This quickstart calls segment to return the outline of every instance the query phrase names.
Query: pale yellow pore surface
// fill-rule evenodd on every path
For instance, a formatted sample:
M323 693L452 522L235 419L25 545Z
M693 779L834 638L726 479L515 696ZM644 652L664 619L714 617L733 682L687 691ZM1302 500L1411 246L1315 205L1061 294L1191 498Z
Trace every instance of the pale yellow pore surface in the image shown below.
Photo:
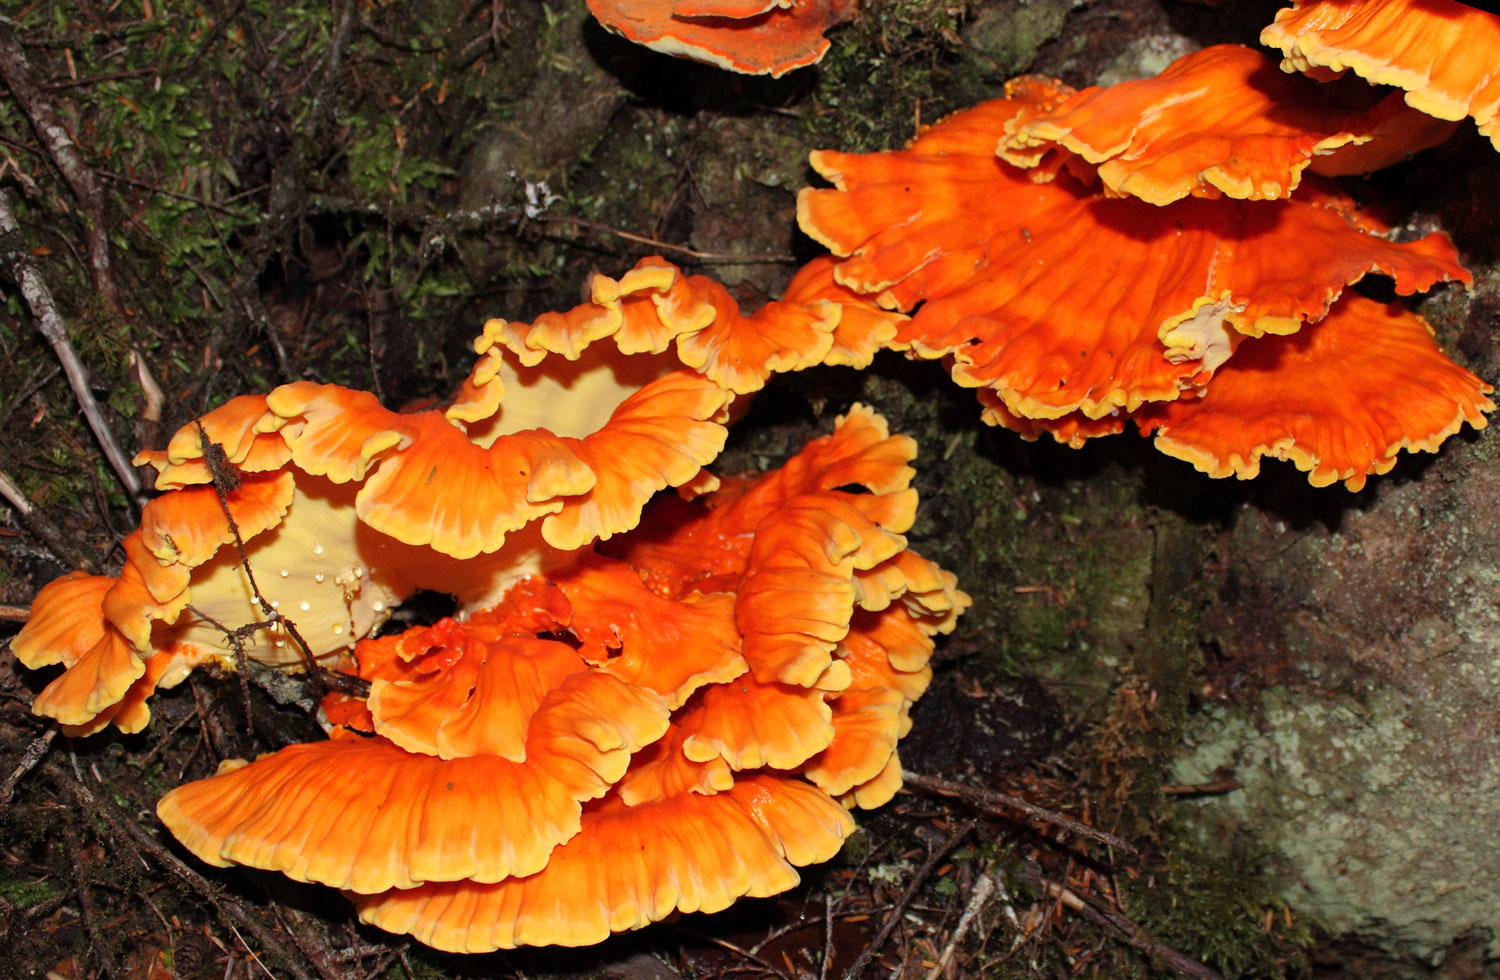
M640 354L623 356L608 343L596 343L587 348L575 361L551 356L535 367L519 367L511 354L504 352L498 374L506 392L497 413L489 419L469 426L470 439L488 448L499 436L539 427L563 437L583 438L603 428L618 405L646 384L682 366L675 356Z
M325 659L351 649L356 641L374 632L395 606L419 588L450 594L459 601L461 613L493 605L512 584L529 574L543 573L567 559L542 541L536 525L514 532L499 551L463 561L422 547L404 544L359 522L353 504L356 485L337 485L299 473L292 505L281 524L246 543L249 566L261 593L307 643L314 659ZM157 625L150 642L158 651L180 643L231 666L235 658L233 646L215 622L230 630L268 620L253 600L251 585L234 547L225 547L210 561L196 569L189 587L191 605L174 626ZM304 658L283 624L270 624L242 639L247 659L275 666L301 665Z

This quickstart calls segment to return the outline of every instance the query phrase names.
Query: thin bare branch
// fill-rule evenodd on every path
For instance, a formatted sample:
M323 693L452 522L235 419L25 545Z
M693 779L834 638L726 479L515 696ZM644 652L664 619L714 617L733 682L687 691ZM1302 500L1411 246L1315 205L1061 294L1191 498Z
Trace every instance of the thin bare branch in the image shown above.
M934 965L926 976L926 980L936 980L944 974L955 952L967 934L970 927L996 890L997 876L992 872L982 875L975 884L966 907L950 937Z
M139 505L143 502L140 478L119 446L89 386L88 373L71 344L64 321L58 312L50 291L24 244L8 191L0 190L0 273L16 283L35 318L38 329L53 348L86 419L107 460L130 498Z
M905 771L902 775L907 786L942 795L958 797L984 810L1005 815L1003 811L1015 811L1083 836L1133 856L1138 853L1133 845L1117 836L1082 823L1074 819L1013 796L995 791L983 789L936 777Z
M4 471L0 471L0 495L14 510L20 523L37 538L46 549L64 563L91 572L97 571L95 564L85 555L69 545L54 523L36 508ZM3 207L3 192L0 192L0 207Z
M58 729L52 728L29 744L12 772L0 785L0 812L8 805L20 780L45 757L47 752L58 733Z
M15 35L4 25L0 23L0 74L31 122L43 144L74 193L84 212L91 278L101 298L111 310L120 311L123 306L110 255L105 217L106 199L92 169L86 164L45 92L35 82L25 55Z
M879 953L895 926L901 919L919 889L939 863L973 828L976 822L972 819L960 822L949 836L938 845L930 848L928 856L913 877L871 941L861 952L854 964L844 975L844 980L857 980L874 957Z
M81 916L95 953L106 977L115 980L120 976L110 946L101 930L93 901L91 887L83 868L81 840L77 832L74 815L66 811L61 825L68 844L68 852Z
M790 254L742 255L723 253L705 252L642 235L614 228L601 223L579 218L559 216L539 216L531 220L546 223L560 223L616 237L657 250L682 255L703 263L721 265L750 264L795 264L798 260Z
M1221 974L1206 965L1152 937L1125 916L1101 907L1087 895L1081 895L1047 878L1038 865L1030 861L1023 861L1019 880L1056 900L1089 921L1108 929L1129 945L1145 953L1181 975L1196 980L1224 980Z
M285 963L296 980L313 980L298 962L299 958L268 929L248 913L235 901L167 850L113 804L96 798L82 780L67 773L62 767L49 764L46 771L49 778L69 793L76 804L95 814L104 821L122 842L128 841L214 907L228 923L233 923L244 929L260 946L263 951L272 950Z

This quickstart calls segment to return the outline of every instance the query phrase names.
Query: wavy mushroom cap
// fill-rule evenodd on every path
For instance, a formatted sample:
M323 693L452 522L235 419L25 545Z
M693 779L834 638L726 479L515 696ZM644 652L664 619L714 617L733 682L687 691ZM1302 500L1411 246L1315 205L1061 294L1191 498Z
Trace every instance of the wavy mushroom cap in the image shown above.
M1465 423L1482 429L1495 405L1488 396L1494 388L1444 357L1424 319L1397 304L1383 304L1352 293L1339 300L1326 318L1293 336L1267 338L1245 345L1199 398L1150 407L1135 418L1143 432L1155 432L1156 447L1214 477L1254 478L1263 456L1291 460L1318 487L1342 480L1350 491L1362 489L1368 475L1389 472L1400 451L1434 451Z
M713 485L703 468L722 449L731 390L666 353L674 341L696 340L695 363L749 391L775 370L802 368L827 356L842 308L834 299L807 298L742 316L723 288L650 259L618 281L597 276L588 308L540 317L523 335L551 346L526 347L512 325L494 320L492 327L511 347L481 337L479 360L448 411L395 412L366 392L306 381L284 385L265 396L240 396L177 431L166 449L137 457L156 466L163 495L146 506L140 531L126 539L126 565L116 580L100 581L86 604L112 632L83 641L27 633L31 661L63 664L68 672L37 707L74 728L94 722L142 676L153 653L172 649L178 667L213 660L231 666L241 654L264 664L295 665L341 657L413 590L452 593L465 611L495 603L523 575L567 562L569 553L634 527L648 498L665 487ZM62 592L43 593L38 616L47 620L50 606ZM780 323L781 330L756 339L759 328ZM657 311L668 298L670 327ZM131 711L129 724L144 725L142 712ZM616 343L589 346L607 335Z
M412 681L375 681L368 701L376 737L336 730L329 741L294 746L171 791L158 804L159 817L190 851L213 865L243 864L362 893L461 879L492 882L541 870L555 846L578 833L582 802L600 797L625 774L631 755L666 732L668 708L657 694L591 668L567 645L534 637L487 637L449 621L419 631L415 647L427 662Z
M473 414L467 403L483 403L486 385L477 375L503 380L505 367L492 361L507 349L526 367L552 353L568 359L613 358L592 345L609 338L622 356L667 355L660 363L694 370L731 393L746 394L760 389L772 373L790 372L852 356L844 348L861 352L860 332L879 329L861 324L840 337L840 351L834 352L835 337L846 302L857 310L869 304L837 290L819 291L817 282L799 275L783 297L747 315L722 285L702 275L687 276L659 257L646 257L618 280L597 274L589 281L587 301L566 312L545 314L530 323L490 319L474 346L482 358L465 390L464 418Z
M276 666L337 656L379 623L405 592L378 572L380 548L360 548L352 508L319 494L329 486L296 487L290 473L246 474L221 500L214 487L188 486L154 499L143 511L142 528L124 539L125 564L118 576L65 577L40 591L28 622L16 640L18 656L31 667L60 662L66 669L36 701L32 709L73 728L74 732L96 731L109 721L125 731L139 731L150 719L143 700L156 688L178 684L193 667L212 661L232 667L240 655ZM229 526L233 517L260 593L272 609L270 616L259 606ZM295 623L308 647L305 654L288 636L280 615Z
M664 597L648 588L634 569L626 563L590 554L552 577L572 608L566 627L581 642L580 656L618 678L654 690L675 710L700 687L732 681L748 669L734 621L735 596L728 593L693 593L678 597Z
M165 824L194 854L214 865L243 864L345 889L366 921L447 950L478 951L528 944L580 945L684 911L715 911L746 895L770 895L796 884L795 867L830 858L853 827L846 806L880 806L901 786L897 742L910 726L908 708L927 686L933 634L949 630L968 601L948 574L905 548L916 502L910 484L915 445L866 408L858 406L772 474L736 479L658 513L612 546L617 558L578 550L567 563L515 582L494 606L387 637L362 640L340 667L369 681L368 695L330 694L322 704L331 740L286 749L170 792L157 809ZM811 637L813 650L789 672L756 649L794 649ZM78 577L57 587L93 595L104 586ZM38 637L62 629L39 622Z
M1402 108L1389 100L1374 108L1351 108L1335 89L1279 71L1270 56L1240 45L1226 44L1204 48L1178 59L1154 77L1082 89L1043 111L1017 121L1000 140L998 153L1005 161L1024 168L1037 165L1050 149L1075 154L1095 168L1107 190L1162 206L1187 196L1268 200L1291 196L1309 163L1342 147L1370 142L1379 126Z
M589 0L590 10L605 28L631 41L663 53L705 63L743 74L768 74L774 77L819 62L830 46L823 32L853 16L858 0Z
M1154 434L1156 448L1215 478L1258 476L1262 457L1287 459L1307 474L1312 485L1325 486L1341 480L1350 491L1362 490L1369 476L1389 472L1402 450L1434 452L1466 423L1479 430L1487 425L1485 414L1494 411L1493 387L1447 358L1433 340L1431 329L1421 317L1397 304L1383 304L1351 292L1335 302L1326 317L1291 336L1267 337L1245 343L1197 398L1149 404L1134 412L1095 422L1077 413L1057 419L1026 419L1011 415L1001 403L988 406L985 418L1033 440L1045 434L1075 448L1091 437L1116 433L1133 421L1143 434Z
M1025 105L999 99L950 117L920 134L906 150L862 155L815 151L811 163L836 189L801 191L797 209L802 228L844 259L835 267L837 280L893 309L916 310L892 343L923 358L952 357L952 375L963 386L990 388L1012 415L1056 419L1077 412L1095 420L1202 386L1243 337L1290 332L1322 316L1344 287L1374 270L1390 276L1403 295L1447 279L1470 280L1449 240L1440 233L1402 244L1371 234L1372 223L1332 191L1272 202L1190 199L1162 208L1134 199L1107 199L1064 174L1041 184L993 155L993 148Z
M1283 51L1283 70L1315 73L1321 77L1349 70L1375 84L1391 85L1405 90L1405 102L1429 116L1449 121L1471 116L1496 148L1500 150L1500 15L1449 0L1296 0L1291 7L1277 11L1274 22L1261 32L1261 43Z
M800 880L794 868L831 859L854 828L848 812L820 790L792 778L753 774L710 796L689 792L628 807L613 797L590 807L576 837L559 847L541 872L488 885L459 881L354 898L362 921L392 932L408 934L428 945L456 952L484 952L526 945L582 946L600 942L614 932L638 929L676 912L716 912L742 897L765 897L793 887Z

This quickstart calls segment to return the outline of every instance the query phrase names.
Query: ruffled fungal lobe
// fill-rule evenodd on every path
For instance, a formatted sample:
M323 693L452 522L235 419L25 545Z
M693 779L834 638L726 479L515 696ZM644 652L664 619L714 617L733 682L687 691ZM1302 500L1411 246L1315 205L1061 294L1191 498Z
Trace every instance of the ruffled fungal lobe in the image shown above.
M901 533L913 522L912 440L890 435L883 418L857 405L834 428L769 475L729 480L689 502L652 510L643 526L609 542L610 558L585 549L546 574L520 579L488 610L360 643L346 668L370 682L369 696L331 694L322 705L334 736L327 742L296 746L172 791L158 807L165 824L196 854L213 864L245 864L343 888L366 921L451 951L482 951L524 944L583 944L684 911L714 911L744 895L770 895L797 883L795 868L831 857L854 826L845 806L879 806L900 786L896 742L909 725L908 707L926 685L933 634L949 629L968 601L946 573L907 550ZM830 617L812 668L786 679L757 677L750 652L768 637L794 637L807 627L810 609ZM788 553L829 572L789 602L759 584L784 569Z
M1162 206L1187 196L1268 200L1291 196L1309 163L1344 146L1368 142L1379 125L1400 107L1389 103L1370 109L1351 108L1331 89L1279 71L1270 56L1237 44L1210 46L1184 56L1153 77L1079 90L1044 112L1016 121L999 142L998 154L1005 161L1024 168L1036 165L1049 149L1074 154L1095 167L1100 181L1111 191Z
M1488 423L1484 413L1495 411L1492 386L1445 358L1425 321L1398 304L1383 304L1353 293L1341 298L1326 318L1293 336L1266 338L1245 346L1198 399L1148 407L1134 419L1144 432L1155 432L1156 447L1214 477L1254 478L1262 457L1289 459L1318 487L1342 480L1349 490L1361 490L1368 475L1389 472L1400 451L1434 451L1465 423L1479 430Z
M815 151L811 163L835 188L801 191L797 210L802 228L841 257L834 278L890 308L915 312L891 342L918 357L951 357L953 377L965 386L988 388L1013 416L1056 419L1076 412L1094 420L1203 386L1244 337L1290 332L1322 316L1344 288L1374 270L1390 276L1404 295L1443 280L1469 280L1445 235L1398 244L1371 233L1371 223L1333 192L1273 202L1189 199L1162 209L1134 199L1108 199L1064 174L1041 184L994 156L993 148L1028 104L997 100L957 114L922 132L906 150L862 155Z
M1309 72L1323 76L1350 70L1370 82L1404 89L1406 103L1426 114L1446 121L1472 117L1480 130L1500 150L1500 70L1500 16L1453 0L1298 0L1277 13L1274 22L1261 32L1261 43L1283 51L1283 70Z
M830 45L822 32L852 16L858 0L589 0L590 10L606 29L655 51L710 64L742 74L768 74L775 77L820 61Z

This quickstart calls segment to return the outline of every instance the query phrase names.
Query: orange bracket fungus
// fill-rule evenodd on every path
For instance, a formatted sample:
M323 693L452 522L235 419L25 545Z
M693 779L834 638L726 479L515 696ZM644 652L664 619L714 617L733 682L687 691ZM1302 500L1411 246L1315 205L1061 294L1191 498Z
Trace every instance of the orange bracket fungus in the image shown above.
M652 50L713 65L744 74L768 74L775 77L820 61L830 45L822 32L852 17L858 0L589 0L589 9L605 28Z
M1018 116L998 143L998 153L1004 161L1023 168L1034 166L1050 150L1075 154L1094 168L1108 192L1131 195L1162 206L1186 196L1271 200L1292 195L1304 169L1342 147L1369 143L1403 109L1397 96L1364 110L1348 106L1349 93L1280 72L1268 55L1240 45L1226 44L1205 48L1182 57L1155 77L1077 91L1039 113Z
M1289 458L1320 484L1338 479L1357 490L1368 474L1387 471L1398 449L1434 449L1464 422L1482 428L1493 388L1443 357L1421 319L1345 295L1345 288L1372 271L1389 277L1400 296L1471 278L1444 234L1402 241L1329 182L1299 181L1298 172L1317 151L1357 139L1345 113L1270 111L1284 83L1266 82L1247 96L1196 98L1191 75L1244 80L1265 75L1258 55L1239 48L1209 49L1181 61L1162 79L1076 93L1049 79L1026 77L1013 82L1006 97L960 112L924 130L903 150L868 155L815 151L810 162L834 189L804 189L797 204L800 225L835 254L834 280L892 310L910 314L889 343L917 358L945 358L956 382L979 389L985 420L1035 438L1044 432L1069 445L1122 430L1129 415L1167 451L1214 475L1254 476L1262 455ZM1270 115L1302 136L1245 120ZM1166 120L1179 117L1187 133L1168 132ZM1357 376L1369 385L1327 382Z
M205 661L229 665L240 655L269 665L335 664L417 588L452 594L466 613L492 604L517 578L566 561L571 552L632 528L650 496L667 487L712 485L704 468L722 449L730 400L760 387L769 375L839 358L870 357L891 322L825 276L803 288L806 300L785 299L745 317L722 286L649 258L619 280L595 276L589 303L524 324L492 320L476 343L478 362L448 409L401 413L385 409L371 394L307 381L232 400L176 433L164 450L137 457L156 467L161 495L145 507L141 528L125 538L125 565L117 577L70 577L43 589L13 647L24 665L65 667L33 707L80 734L113 722L124 731L139 731L150 719L144 701L157 686L172 686ZM847 303L852 326L838 330ZM215 464L205 446L223 450Z
M1133 424L1162 450L1213 476L1255 477L1263 457L1288 459L1316 483L1360 488L1404 451L1433 450L1465 424L1484 427L1493 388L1447 358L1419 315L1349 289L1373 271L1403 297L1471 278L1445 234L1399 237L1327 177L1385 164L1441 136L1391 99L1277 72L1264 54L1225 44L1186 55L1156 78L1076 91L1050 78L1023 76L997 98L923 128L903 150L866 154L814 151L811 166L834 186L799 193L798 224L833 253L803 266L780 299L746 314L723 285L652 256L618 277L592 276L580 305L523 322L491 319L475 342L476 364L444 408L394 412L369 393L303 380L228 401L136 459L155 468L157 488L114 576L71 573L42 588L11 648L28 668L62 667L33 705L72 734L145 728L149 697L202 665L255 663L343 675L317 707L327 739L288 747L172 790L158 804L160 820L201 861L267 870L342 891L363 921L447 951L478 952L528 945L587 945L681 912L710 911L793 887L801 867L831 858L854 827L851 809L884 805L902 785L898 744L930 679L935 636L951 631L969 603L952 575L911 549L916 444L859 403L771 472L714 474L734 405L780 373L821 365L867 366L881 348L943 361L958 384L977 389L985 421L1074 446ZM1500 47L1500 18L1439 0L1300 0L1263 34L1290 70L1344 71L1404 88L1408 106L1448 121L1470 115L1493 141L1500 81L1482 62ZM650 47L744 72L779 75L822 57L825 29L852 15L856 0L589 0L605 27ZM422 589L454 597L452 616L381 635L394 607Z
M813 263L793 280L784 299L744 315L721 285L650 258L617 279L595 276L583 305L525 323L491 320L475 344L478 362L447 409L395 413L368 393L303 381L233 400L177 433L163 452L144 453L162 490L125 543L126 564L117 577L71 574L44 588L14 647L28 667L64 666L34 705L80 735L109 725L136 732L149 721L146 697L204 663L319 667L363 682L331 686L318 711L329 738L221 766L217 775L169 791L157 813L187 849L209 864L250 866L343 890L365 921L450 951L588 944L680 911L711 911L793 886L797 867L829 859L854 827L849 808L880 806L902 785L897 745L929 680L934 635L949 631L968 602L950 575L906 547L915 514L914 443L859 404L773 473L721 478L704 469L722 449L729 404L779 372L825 363L865 364L905 320L834 282L832 262ZM376 636L393 607L420 588L454 595L458 612L433 624Z
M340 667L370 682L367 697L331 693L323 702L331 738L283 750L168 792L157 809L164 823L192 852L212 865L244 864L343 889L365 921L446 950L473 952L524 945L584 945L681 911L718 911L740 897L771 895L797 883L796 867L831 858L853 827L847 808L881 805L900 787L897 742L909 726L908 710L929 681L933 634L949 630L968 601L950 576L907 549L903 532L914 517L911 440L889 434L880 416L856 405L829 436L816 440L777 472L731 481L691 502L668 499L649 505L642 525L609 541L606 555L587 547L510 587L498 602L467 617L359 643ZM799 581L793 592L777 592L783 569ZM372 775L353 784L343 776L354 767Z
M1374 84L1391 85L1405 90L1405 102L1418 111L1444 121L1473 117L1480 131L1500 150L1500 76L1495 67L1496 51L1500 49L1500 15L1451 0L1298 0L1289 8L1281 9L1260 36L1263 44L1283 51L1283 70L1307 72L1323 79L1348 70Z

